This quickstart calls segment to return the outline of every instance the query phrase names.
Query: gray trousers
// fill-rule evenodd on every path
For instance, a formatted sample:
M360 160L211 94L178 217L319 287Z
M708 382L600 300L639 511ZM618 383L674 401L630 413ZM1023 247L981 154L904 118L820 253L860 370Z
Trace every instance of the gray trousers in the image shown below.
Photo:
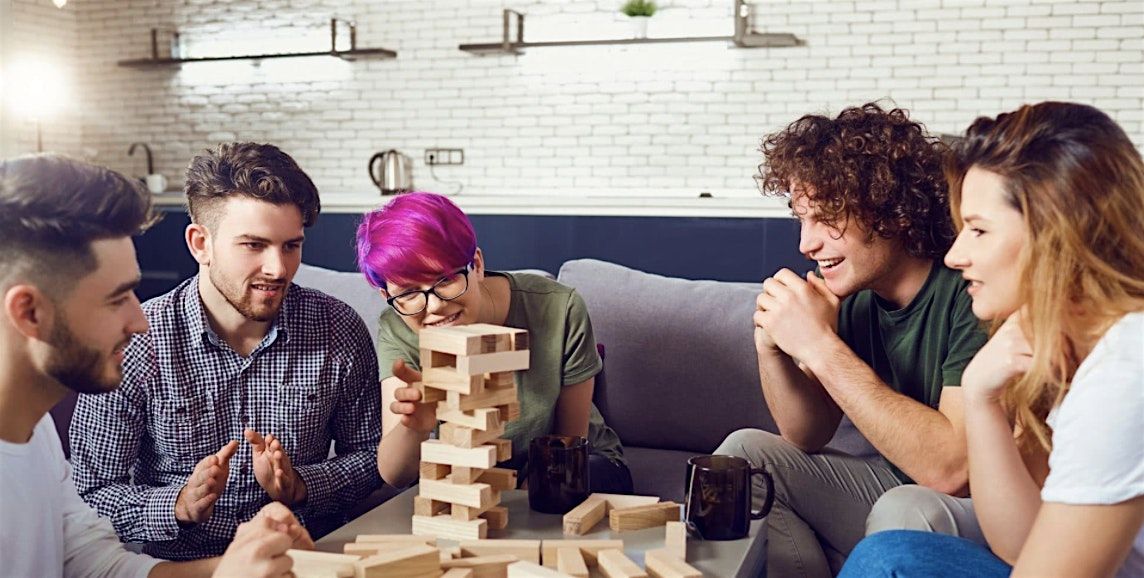
M828 577L837 574L850 551L870 531L911 528L958 534L980 535L970 502L912 485L904 486L882 458L860 458L829 449L809 455L776 435L762 430L743 429L730 434L714 453L744 457L755 467L765 467L772 474L775 484L775 503L768 518L767 576L771 578ZM756 476L753 491L754 508L762 507L764 487ZM867 525L872 510L876 510L872 525Z

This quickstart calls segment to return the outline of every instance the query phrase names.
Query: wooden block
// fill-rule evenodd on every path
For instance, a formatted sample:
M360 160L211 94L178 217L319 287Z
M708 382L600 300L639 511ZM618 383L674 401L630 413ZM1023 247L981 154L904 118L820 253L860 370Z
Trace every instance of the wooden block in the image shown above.
M421 444L421 462L426 462L456 466L471 467L485 469L493 467L497 461L498 449L495 445L487 445L469 449L455 447L438 440L427 440Z
M316 551L290 549L286 554L292 559L294 575L299 578L352 578L354 574L354 564L362 558L357 555L340 554Z
M439 388L429 386L423 382L415 382L409 385L421 392L421 403L437 403L443 400L447 399L447 392Z
M484 384L486 388L496 389L510 386L515 387L516 383L515 374L517 373L513 371L508 371L504 372L492 372L485 377Z
M680 517L679 504L671 501L643 506L638 506L629 508L611 509L609 513L609 527L614 532L621 532L665 525L669 521L679 521Z
M504 422L499 422L497 426L486 430L481 430L450 423L444 423L440 425L440 439L445 442L458 447L469 448L477 447L501 436L504 432Z
M622 540L543 540L542 545L542 561L544 566L557 568L557 549L564 547L578 548L583 556L587 565L591 568L597 564L597 552L602 550L611 549L622 550L624 545Z
M375 544L351 542L343 545L343 553L347 555L353 555L362 558L370 557L378 554L385 550L386 543L375 543Z
M405 543L409 545L423 545L436 546L436 539L432 537L419 536L415 536L407 534L359 534L356 539L356 543L369 543L371 544L380 542L389 543Z
M498 414L501 421L506 422L514 421L520 417L520 406L519 402L513 402L508 404L497 406Z
M461 541L459 545L462 557L483 556L505 554L514 556L519 559L536 563L540 563L540 540L517 540L495 539L493 540L481 540Z
M441 578L474 578L474 571L469 568L451 568L443 574Z
M470 331L461 330L457 327L428 327L422 329L418 332L419 348L423 350L428 350L460 356L466 356L481 353L481 335Z
M459 484L469 484L476 483L481 473L486 470L475 468L458 466L452 468L452 472L447 478L450 483Z
M672 553L665 549L656 549L645 552L645 566L648 573L654 578L702 578L703 574Z
M648 578L646 573L619 549L607 549L598 552L598 563L601 570L607 578Z
M461 552L460 548L456 546L439 548L438 549L442 556L442 560L448 560L461 557Z
M608 503L609 512L612 509L628 508L638 506L654 504L660 502L660 498L656 496L624 495L617 494L598 493L594 494L603 497Z
M496 408L481 408L468 412L452 408L445 402L439 402L437 406L437 416L438 420L480 430L488 430L496 427L504 420L500 419L500 410Z
M604 516L607 510L607 502L600 494L592 494L583 502L564 515L563 520L563 534L568 535L582 535L588 533Z
M676 521L667 521L665 528L665 551L682 560L686 560L687 542L687 532L684 522Z
M517 471L507 468L491 468L481 471L475 481L488 484L495 490L501 491L515 489L517 485Z
M508 521L508 513L507 508L499 506L495 506L482 513L480 518L487 520L489 529L494 530L501 530L506 528Z
M518 561L508 566L508 578L573 578L566 574L550 568L526 561Z
M446 391L452 391L467 395L481 394L484 390L484 377L479 375L471 376L459 373L454 367L438 367L424 371L422 382L428 387Z
M582 555L578 548L557 548L557 569L558 571L576 578L589 578L589 571Z
M486 509L496 504L491 486L487 484L455 484L443 481L423 480L420 483L420 497L482 509Z
M423 496L414 496L414 515L433 516L443 512L449 509L450 503L439 501Z
M528 349L528 345L527 340L528 332L523 329L479 323L461 326L462 329L478 334L487 336L490 335L497 337L498 348L502 342L506 345L507 349L497 349L494 351ZM524 347L518 347L521 343Z
M439 515L431 517L414 515L412 519L412 533L421 536L434 536L438 538L457 540L470 540L483 539L487 537L488 523L483 519L468 521L453 520L450 515Z
M440 564L443 569L463 568L472 569L474 573L474 578L507 578L507 566L520 560L515 556L509 555L488 555L486 556L457 558Z
M497 462L503 462L512 459L512 448L511 441L506 439L495 439L490 442L495 448L495 457Z
M423 374L430 369L444 367L455 367L457 355L423 348L419 348L419 356L420 366Z
M450 514L453 519L468 521L478 519L489 509L496 506L500 499L499 492L495 492L493 501L489 506L482 508L471 507L457 504L452 504L450 508Z
M517 392L515 388L503 388L499 389L487 389L478 394L465 395L455 391L447 391L445 404L450 408L462 411L469 411L482 408L489 408L509 404L517 401Z
M450 473L451 469L449 465L432 463L430 462L421 462L419 467L420 479L438 480L443 479Z
M359 561L355 563L355 577L360 578L420 578L428 576L439 576L441 572L441 566L439 554L435 547L423 545L412 545L407 548L390 551Z
M463 356L457 357L457 371L462 374L473 376L482 376L488 373L525 370L529 369L530 354L528 350L498 352Z

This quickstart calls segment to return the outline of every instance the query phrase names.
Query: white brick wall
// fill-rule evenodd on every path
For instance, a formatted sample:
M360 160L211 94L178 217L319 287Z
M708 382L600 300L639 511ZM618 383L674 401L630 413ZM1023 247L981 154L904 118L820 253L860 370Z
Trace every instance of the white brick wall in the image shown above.
M49 0L14 0L15 29L29 33L20 43L72 51L79 75L75 100L83 118L78 129L57 136L63 146L98 151L97 160L127 172L142 173L142 162L125 156L130 141L152 143L158 170L177 181L192 154L217 141L234 139L274 142L293 155L327 194L372 190L364 165L373 152L395 147L414 157L417 185L446 192L450 187L433 183L421 161L426 147L464 147L466 165L436 169L440 178L465 182L465 194L606 192L623 195L695 195L699 190L753 196L759 138L808 112L834 113L848 105L889 97L935 132L959 132L976 117L1047 99L1087 102L1107 111L1144 149L1144 1L1000 0L757 1L756 27L762 31L793 32L807 42L802 48L732 49L721 43L533 49L525 55L477 57L457 50L457 44L497 40L503 5L527 13L527 40L628 36L627 24L615 12L620 0L440 0L436 2L345 0L73 0L65 16L55 16ZM150 27L178 27L191 50L259 49L315 49L327 39L327 19L334 14L357 20L359 47L381 46L399 51L398 60L286 60L189 65L182 69L140 71L115 66L115 60L148 56ZM731 34L731 0L663 0L650 35ZM26 130L17 143L27 147Z

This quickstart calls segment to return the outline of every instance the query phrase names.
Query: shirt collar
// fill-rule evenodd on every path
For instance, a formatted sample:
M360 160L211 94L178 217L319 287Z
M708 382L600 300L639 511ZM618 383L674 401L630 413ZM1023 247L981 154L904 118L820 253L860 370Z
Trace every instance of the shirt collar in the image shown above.
M213 330L208 321L199 290L199 274L191 279L182 299L182 306L185 318L188 324L188 331L190 335L199 337L202 346L211 345L219 348L226 342ZM298 288L291 284L289 289L277 316L271 323L267 335L255 350L255 352L268 348L281 336L284 344L289 342L289 333L288 326L295 293Z

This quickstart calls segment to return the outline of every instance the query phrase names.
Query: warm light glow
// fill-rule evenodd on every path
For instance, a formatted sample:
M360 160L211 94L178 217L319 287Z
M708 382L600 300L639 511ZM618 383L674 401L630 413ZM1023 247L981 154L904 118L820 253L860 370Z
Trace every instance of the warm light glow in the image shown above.
M53 4L58 8L62 9L67 3L67 0L53 0Z
M67 98L67 85L64 74L57 64L35 57L28 56L13 58L11 64L0 79L0 93L14 115L25 118L42 120L51 116L65 105Z

